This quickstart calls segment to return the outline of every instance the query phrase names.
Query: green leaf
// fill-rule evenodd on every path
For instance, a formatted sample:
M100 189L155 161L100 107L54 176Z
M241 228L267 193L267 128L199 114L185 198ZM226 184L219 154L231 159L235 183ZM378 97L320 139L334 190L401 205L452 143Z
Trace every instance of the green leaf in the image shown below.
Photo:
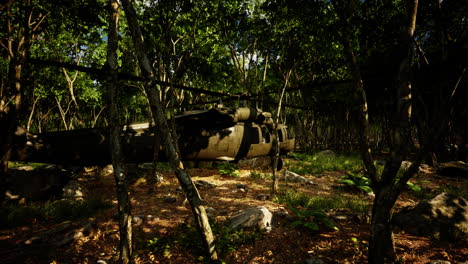
M316 231L320 230L319 229L319 227L317 223L313 222L307 222L309 223L305 223L304 226L311 230Z
M359 186L357 187L364 191L368 193L371 193L372 191L372 189L368 186Z
M338 182L346 185L353 186L357 184L353 181L349 179L343 179L345 180L339 180Z

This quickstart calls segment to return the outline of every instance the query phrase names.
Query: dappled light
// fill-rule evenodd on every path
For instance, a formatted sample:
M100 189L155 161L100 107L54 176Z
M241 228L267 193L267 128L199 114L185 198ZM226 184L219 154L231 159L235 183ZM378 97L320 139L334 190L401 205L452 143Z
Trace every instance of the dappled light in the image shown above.
M431 1L411 0L388 1L296 0L170 1L92 0L70 1L10 0L0 3L0 263L125 263L244 263L253 264L282 263L381 263L458 264L468 256L468 135L467 22L468 4L458 0Z

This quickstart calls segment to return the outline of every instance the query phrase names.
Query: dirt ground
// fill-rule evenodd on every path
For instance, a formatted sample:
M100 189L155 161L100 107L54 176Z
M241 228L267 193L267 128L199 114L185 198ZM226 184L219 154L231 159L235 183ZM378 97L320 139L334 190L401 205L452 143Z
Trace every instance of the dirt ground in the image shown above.
M241 246L223 257L224 263L246 263L253 264L276 263L303 263L308 259L315 258L327 263L366 263L367 247L367 240L369 236L369 225L366 220L352 218L335 221L339 231L327 231L315 233L294 227L283 221L275 225L271 232L262 234L260 238L251 243ZM141 178L131 185L131 194L132 214L144 220L133 224L135 255L135 263L204 263L201 259L188 250L180 247L173 247L164 254L150 252L146 247L149 240L176 232L179 225L192 219L192 213L178 187L178 183L173 173L164 173L164 180L151 192L148 184ZM115 183L111 172L94 168L86 171L79 179L88 189L87 196L100 196L112 203L115 207L104 211L92 219L92 228L69 243L43 257L44 249L38 249L42 253L35 256L34 252L20 261L24 263L97 263L115 263L118 258L119 233L116 212ZM201 180L216 184L217 188L201 187L199 191L207 206L215 209L214 217L217 222L222 224L231 215L240 210L258 206L266 206L271 212L288 211L286 205L276 203L271 200L258 200L260 194L269 194L270 179L252 178L250 168L240 168L238 177L228 176L221 176L217 169L197 169L190 169L189 173L194 181ZM468 248L466 244L454 244L437 242L427 238L410 235L401 231L394 234L397 254L402 263L427 263L433 260L447 260L454 264L468 260ZM283 190L288 188L313 195L327 195L344 191L334 188L342 174L338 171L320 175L304 175L317 185L305 185L281 182L280 187ZM12 245L25 243L33 237L55 227L46 223L35 222L30 225L8 230L0 230L0 242ZM442 178L435 175L431 169L413 179L435 192L443 186L450 185L467 188L467 180ZM407 193L403 193L397 203L397 208L417 203L416 198ZM236 186L241 183L247 186L245 193ZM169 195L177 198L175 202L169 202L165 199Z

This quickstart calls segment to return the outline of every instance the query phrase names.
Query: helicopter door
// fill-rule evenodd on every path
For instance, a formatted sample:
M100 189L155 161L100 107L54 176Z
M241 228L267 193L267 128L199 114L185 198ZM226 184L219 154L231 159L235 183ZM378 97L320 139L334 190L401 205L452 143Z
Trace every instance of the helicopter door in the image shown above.
M271 142L271 140L270 133L267 127L265 126L263 126L261 130L261 136L262 142L260 143L267 144Z
M267 140L270 141L269 135L267 131L264 126L263 128L255 124L254 123L252 131L254 134L253 139L251 143L247 157L250 157L263 156L268 154L271 148L271 143L267 142Z
M283 129L282 130L281 128L277 130L279 139L279 142L284 142L284 138Z

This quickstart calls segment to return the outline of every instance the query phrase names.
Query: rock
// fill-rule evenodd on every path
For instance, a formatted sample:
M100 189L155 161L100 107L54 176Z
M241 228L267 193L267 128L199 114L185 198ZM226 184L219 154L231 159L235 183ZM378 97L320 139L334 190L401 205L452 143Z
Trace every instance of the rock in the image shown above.
M341 221L348 221L353 220L354 222L358 222L359 220L359 216L358 218L357 214L350 212L336 212L338 213L331 214L330 217L331 218L334 220Z
M114 172L113 166L114 165L110 164L108 165L103 168L102 169L102 173L109 174Z
M246 159L241 159L239 162L239 166L243 167L244 166L250 167L253 168L258 168L269 169L271 165L271 157L267 156L263 156L261 157L254 157Z
M263 206L258 206L260 207L251 208L244 210L238 212L231 217L229 221L229 229L234 230L244 228L257 228L261 230L271 231L271 226L272 214L267 208Z
M239 189L247 189L247 186L244 184L237 184L237 186L235 186Z
M286 170L285 172L285 176L284 176L286 181L299 183L304 184L309 184L313 185L315 184L313 181L306 178L293 172L289 171Z
M412 162L408 161L402 161L400 168L406 170L412 165Z
M455 196L447 193L442 193L431 200L427 201L423 201L413 207L406 207L392 217L394 225L410 233L423 236L428 236L440 240L452 242L468 239L468 203L464 198Z
M154 168L154 164L152 163L141 163L143 164L138 164L136 171L139 176L140 177L144 177L147 179L153 178L154 179L153 183L158 183L162 182L164 178L163 177L162 173L158 172L160 171L158 169L155 173Z
M70 180L63 188L63 198L67 199L76 200L83 200L84 198L83 188L79 182L75 180Z
M238 190L238 192L243 193L244 193L244 194L248 192L247 185L243 184L237 184L237 186L236 186Z
M270 196L265 194L261 194L257 196L257 199L263 201L267 200L271 197Z
M156 225L160 219L159 217L151 215L146 215L144 220L147 224L152 225Z
M141 216L133 216L132 219L132 224L136 226L138 226L142 224L143 224L144 220L145 219Z
M367 193L366 197L370 200L374 200L375 198L375 194L372 192L368 193Z
M274 212L275 216L281 217L285 217L289 215L288 211L283 207L278 207L276 212L275 213Z
M177 197L171 196L167 196L164 198L164 202L169 203L173 203L177 202Z
M468 164L462 161L450 161L452 162L447 162L440 164L439 169L438 167L437 172L439 175L451 177L457 177L468 178Z
M247 190L243 188L240 188L238 191L238 192L246 194L247 192Z
M287 218L289 217L289 213L282 207L280 207L275 211L273 212L272 221L272 227L276 227L281 226L281 225L286 223L287 221L288 223L290 222Z

